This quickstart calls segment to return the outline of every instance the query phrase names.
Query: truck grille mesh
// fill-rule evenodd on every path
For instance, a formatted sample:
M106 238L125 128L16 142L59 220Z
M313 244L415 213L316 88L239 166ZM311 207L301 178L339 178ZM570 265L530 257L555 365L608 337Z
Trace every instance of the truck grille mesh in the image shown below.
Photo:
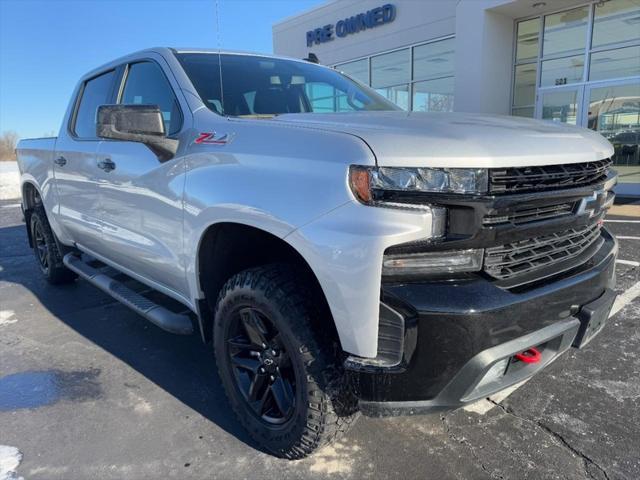
M574 202L564 203L539 207L519 209L512 213L507 215L488 215L483 218L483 225L492 225L510 222L516 225L524 224L541 220L545 220L570 215L572 214L575 206Z
M519 167L490 169L490 192L497 194L547 190L563 188L570 188L588 185L598 182L606 178L608 169L612 162L611 158L597 161L581 163L528 167Z
M533 272L558 262L578 256L596 241L600 236L600 225L594 224L585 227L568 229L554 234L550 234L486 249L484 261L484 271L491 276L501 280L510 279L517 276Z

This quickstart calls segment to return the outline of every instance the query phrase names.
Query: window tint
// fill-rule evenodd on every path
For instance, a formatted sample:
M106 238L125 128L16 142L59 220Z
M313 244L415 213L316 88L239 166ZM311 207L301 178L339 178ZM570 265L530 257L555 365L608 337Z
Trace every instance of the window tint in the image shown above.
M538 57L539 34L540 21L538 17L533 19L517 23L516 62L534 60Z
M377 88L376 91L400 107L401 109L405 110L409 110L409 87L408 83L403 85L400 85L383 88Z
M543 47L543 56L546 57L550 55L560 54L567 55L579 52L585 48L587 32L589 12L589 6L586 6L546 16L544 20Z
M160 107L165 125L165 131L170 135L179 131L182 124L182 119L177 100L169 83L160 67L152 62L141 62L130 65L124 89L120 103L125 104L156 105Z
M110 97L115 71L110 71L85 82L80 103L77 110L74 127L74 131L77 136L83 138L96 138L96 116L98 106L110 103Z
M636 40L640 39L640 3L636 0L612 0L608 2L602 2L596 3L595 8L593 31L593 47L598 47L615 43Z
M342 64L336 66L336 69L360 81L365 84L369 84L369 69L368 58L360 60Z
M535 103L536 93L537 69L537 63L530 63L526 64L515 66L515 78L513 96L513 105L517 107L533 105Z
M445 77L454 75L455 40L452 38L415 47L413 54L413 80L432 79Z
M402 50L372 57L371 60L371 84L374 88L378 88L405 83L409 81L411 76L410 51L409 49Z
M413 83L413 111L419 111L442 112L452 112L454 104L454 77L446 77L440 79L418 82Z
M595 53L591 55L590 75L590 80L603 80L607 79L640 75L640 46L624 48Z
M397 110L395 106L367 87L354 81L335 70L305 62L250 55L222 55L202 53L180 53L176 55L203 101L211 110L219 114L235 116L260 115L274 115L288 113L312 113L372 110ZM220 87L220 70L222 70L223 96ZM218 61L222 59L222 68Z

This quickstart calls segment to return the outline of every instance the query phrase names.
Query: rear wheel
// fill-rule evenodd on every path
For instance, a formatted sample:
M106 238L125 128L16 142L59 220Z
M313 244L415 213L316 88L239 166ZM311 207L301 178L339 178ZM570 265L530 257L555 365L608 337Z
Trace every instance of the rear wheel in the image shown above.
M77 278L76 274L65 267L53 233L49 225L44 209L42 205L37 205L33 210L30 216L30 226L34 253L40 269L47 280L53 284L60 284L69 283L73 281Z
M302 458L347 431L357 417L357 402L346 383L334 342L313 330L315 320L309 300L293 270L283 265L271 265L244 271L232 277L223 287L217 303L214 324L214 346L219 373L229 400L240 421L258 443L273 454L290 459Z

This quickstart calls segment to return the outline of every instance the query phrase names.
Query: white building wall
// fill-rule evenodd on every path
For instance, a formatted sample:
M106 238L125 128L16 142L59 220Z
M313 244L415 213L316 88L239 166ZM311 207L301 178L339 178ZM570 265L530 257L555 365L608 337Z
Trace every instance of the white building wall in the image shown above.
M455 23L456 1L446 0L334 0L312 10L276 23L273 27L273 47L276 54L300 58L306 57L310 51L315 53L323 64L331 65L369 55L437 38L455 33ZM396 17L393 22L341 38L336 38L326 43L306 47L306 32L328 24L334 24L338 21L383 5L390 2L396 6Z
M331 65L454 34L456 38L454 111L506 114L510 113L513 61L515 19L570 7L586 0L557 0L542 2L535 2L531 0L333 0L312 10L284 20L273 26L273 39L274 53L303 59L310 52L315 53L323 64ZM397 10L396 19L390 23L308 48L306 44L306 32L380 6L386 3L394 4Z
M513 55L514 19L488 9L498 4L506 2L475 0L461 0L456 9L456 32L455 81L454 107L456 111L505 114L510 114Z

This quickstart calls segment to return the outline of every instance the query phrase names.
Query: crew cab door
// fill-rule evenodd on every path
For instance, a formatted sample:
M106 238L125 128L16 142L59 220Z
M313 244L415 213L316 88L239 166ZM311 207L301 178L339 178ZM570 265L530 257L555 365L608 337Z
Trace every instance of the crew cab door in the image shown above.
M115 70L109 70L85 81L79 89L72 115L69 122L64 124L57 141L53 159L54 165L54 174L59 201L54 213L68 237L78 244L92 250L99 250L101 242L101 233L98 185L97 151L101 141L96 135L96 113L98 106L112 101L115 82Z
M105 139L100 145L97 155L99 167L100 216L103 237L102 254L132 276L150 280L165 293L185 295L187 291L184 263L182 256L183 224L182 200L185 176L184 162L178 157L162 163L147 146L142 143ZM158 63L153 60L146 60L126 65L117 103L127 104L160 105L169 137L178 134L183 127L183 115L174 91L166 75Z

